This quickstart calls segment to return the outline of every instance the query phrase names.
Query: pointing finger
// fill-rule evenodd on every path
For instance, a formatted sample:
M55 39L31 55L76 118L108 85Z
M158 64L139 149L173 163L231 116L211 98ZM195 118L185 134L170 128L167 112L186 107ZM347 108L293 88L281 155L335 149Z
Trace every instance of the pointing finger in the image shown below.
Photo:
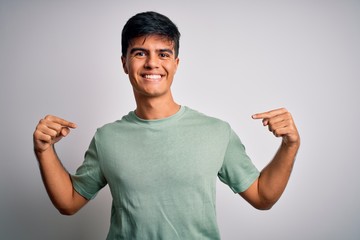
M261 113L257 113L253 115L252 116L253 119L266 119L271 118L273 117L284 113L288 111L284 108L280 108L278 109L277 109Z
M62 127L75 128L78 126L74 123L58 117L50 115L49 115L45 117L45 119L61 125Z

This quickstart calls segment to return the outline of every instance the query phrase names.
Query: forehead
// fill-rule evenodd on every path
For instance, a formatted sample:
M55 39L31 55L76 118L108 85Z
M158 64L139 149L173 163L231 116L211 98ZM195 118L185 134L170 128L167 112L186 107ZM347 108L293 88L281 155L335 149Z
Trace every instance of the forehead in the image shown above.
M149 49L153 48L158 49L165 49L163 48L174 50L174 43L172 40L165 36L157 35L146 35L148 36L143 36L137 37L131 40L129 44L128 51L135 47L140 47Z

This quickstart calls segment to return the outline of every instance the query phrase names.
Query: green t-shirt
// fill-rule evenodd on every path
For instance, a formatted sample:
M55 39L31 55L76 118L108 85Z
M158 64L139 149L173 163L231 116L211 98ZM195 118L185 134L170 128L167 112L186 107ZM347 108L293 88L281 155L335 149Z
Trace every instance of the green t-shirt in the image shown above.
M110 228L107 239L140 239L169 240L182 239L186 240L215 239L220 239L216 218L215 195L217 177L231 188L236 193L244 191L255 181L259 173L246 154L244 147L238 137L226 122L204 115L187 107L182 106L176 114L168 118L157 120L144 120L137 117L133 111L120 120L106 125L98 129L85 155L85 160L72 177L73 185L76 191L88 199L92 199L101 188L108 184L113 198Z

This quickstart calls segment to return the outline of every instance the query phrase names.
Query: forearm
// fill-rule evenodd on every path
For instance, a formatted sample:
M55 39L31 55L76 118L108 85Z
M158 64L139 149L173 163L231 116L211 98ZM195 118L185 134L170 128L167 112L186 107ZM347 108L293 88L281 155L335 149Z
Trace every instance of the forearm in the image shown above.
M72 184L69 174L63 166L57 156L53 147L50 147L45 151L41 153L35 151L36 156L38 160L41 174L45 187L50 198L55 207L63 214L70 214L71 210L73 207L74 190Z
M262 113L255 114L251 117L254 119L262 119L263 126L265 126L277 137L281 137L282 141L281 145L271 162L262 170L258 179L245 191L239 194L251 204L258 209L266 210L271 208L278 200L281 196L287 184L292 171L296 155L300 145L300 137L292 117L290 113L285 108L281 108Z
M259 196L261 197L262 201L271 206L276 203L284 191L290 177L291 173L295 160L296 155L300 144L296 144L292 146L288 146L283 142L275 155L273 159L261 172L259 179L259 186L258 184Z

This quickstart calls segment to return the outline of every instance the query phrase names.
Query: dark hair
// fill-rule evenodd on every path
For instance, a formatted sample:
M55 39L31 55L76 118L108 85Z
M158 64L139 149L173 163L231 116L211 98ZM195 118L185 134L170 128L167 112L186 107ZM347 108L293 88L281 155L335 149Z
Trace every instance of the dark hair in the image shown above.
M163 36L167 38L174 43L174 47L175 53L175 57L177 57L179 52L179 45L180 33L176 25L167 17L161 14L154 12L151 11L139 13L130 18L125 25L122 31L122 41L121 39L122 47L122 55L126 56L129 45L134 38L145 36L154 35L158 35Z

